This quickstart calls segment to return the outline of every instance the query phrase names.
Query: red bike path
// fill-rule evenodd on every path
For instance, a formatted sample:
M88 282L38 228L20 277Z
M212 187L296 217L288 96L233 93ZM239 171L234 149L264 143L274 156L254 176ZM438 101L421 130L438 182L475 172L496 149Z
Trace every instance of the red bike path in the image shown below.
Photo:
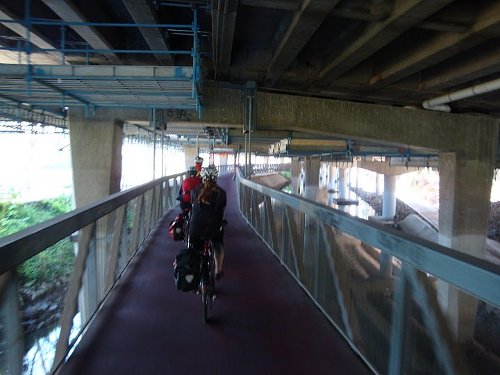
M225 247L224 278L216 285L217 297L209 314L211 320L209 324L203 323L201 296L175 290L172 265L175 255L182 249L182 243L173 241L167 234L168 224L180 210L174 208L163 218L148 244L133 263L99 313L69 359L61 368L61 374L109 375L114 374L324 374L368 374L372 373L344 340L241 216L238 208L236 185L229 174L219 177L219 184L226 190L228 197L226 216L228 223L225 234Z

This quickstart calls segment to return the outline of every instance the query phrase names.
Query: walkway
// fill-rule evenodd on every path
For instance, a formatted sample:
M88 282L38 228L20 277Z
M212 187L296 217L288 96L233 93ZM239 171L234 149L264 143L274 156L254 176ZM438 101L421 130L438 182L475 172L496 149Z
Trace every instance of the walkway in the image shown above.
M142 252L113 295L107 302L70 359L63 368L62 374L107 374L268 374L367 374L371 373L283 267L241 217L238 210L235 184L229 175L219 178L228 195L225 276L217 286L218 292L211 315L213 319L209 326L203 323L200 297L191 293L183 293L175 290L172 267L173 259L181 248L181 244L173 241L167 235L168 224L176 212L170 212L163 220L148 246Z

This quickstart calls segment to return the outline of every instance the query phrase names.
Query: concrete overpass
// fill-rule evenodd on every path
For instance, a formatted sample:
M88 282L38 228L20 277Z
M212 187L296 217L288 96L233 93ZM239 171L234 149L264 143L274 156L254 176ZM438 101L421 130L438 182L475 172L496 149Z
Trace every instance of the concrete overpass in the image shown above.
M215 143L244 150L247 155L272 151L275 144L287 139L288 146L275 154L308 158L309 174L315 176L319 157L392 156L438 158L440 177L439 243L481 259L483 255L491 185L498 152L498 46L500 6L497 2L404 0L400 1L252 0L210 2L201 0L168 2L96 1L78 2L48 1L1 4L2 44L8 64L0 64L0 99L3 117L34 121L32 114L48 113L54 118L64 118L70 130L77 207L118 191L121 173L120 154L124 123L135 123L161 136L170 130L180 135L210 139ZM451 319L457 339L469 337L472 329L459 323L476 309L457 289L441 290L444 311ZM187 147L186 153L191 159L199 150Z

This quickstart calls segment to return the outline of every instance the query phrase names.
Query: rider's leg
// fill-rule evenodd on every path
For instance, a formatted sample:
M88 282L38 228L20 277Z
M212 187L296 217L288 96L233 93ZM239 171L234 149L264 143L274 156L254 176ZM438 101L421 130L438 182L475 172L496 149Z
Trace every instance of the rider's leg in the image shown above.
M224 250L224 246L222 242L216 242L214 243L215 253L215 266L216 276L219 275L219 278L222 275L223 271Z

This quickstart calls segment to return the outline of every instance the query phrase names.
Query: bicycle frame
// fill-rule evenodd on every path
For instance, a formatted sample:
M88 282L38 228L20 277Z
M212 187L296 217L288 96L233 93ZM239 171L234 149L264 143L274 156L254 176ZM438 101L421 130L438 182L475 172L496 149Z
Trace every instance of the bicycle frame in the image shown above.
M212 303L215 298L215 269L214 246L213 241L210 239L204 241L204 245L202 250L201 263L201 274L200 289L202 296L203 310L203 314L204 322L208 324L208 308L210 303L210 308L212 307Z
M190 229L190 209L186 209L183 213L185 221L184 219L184 223L183 227L184 237L184 241L183 239L186 248L190 248L191 246L189 231Z

